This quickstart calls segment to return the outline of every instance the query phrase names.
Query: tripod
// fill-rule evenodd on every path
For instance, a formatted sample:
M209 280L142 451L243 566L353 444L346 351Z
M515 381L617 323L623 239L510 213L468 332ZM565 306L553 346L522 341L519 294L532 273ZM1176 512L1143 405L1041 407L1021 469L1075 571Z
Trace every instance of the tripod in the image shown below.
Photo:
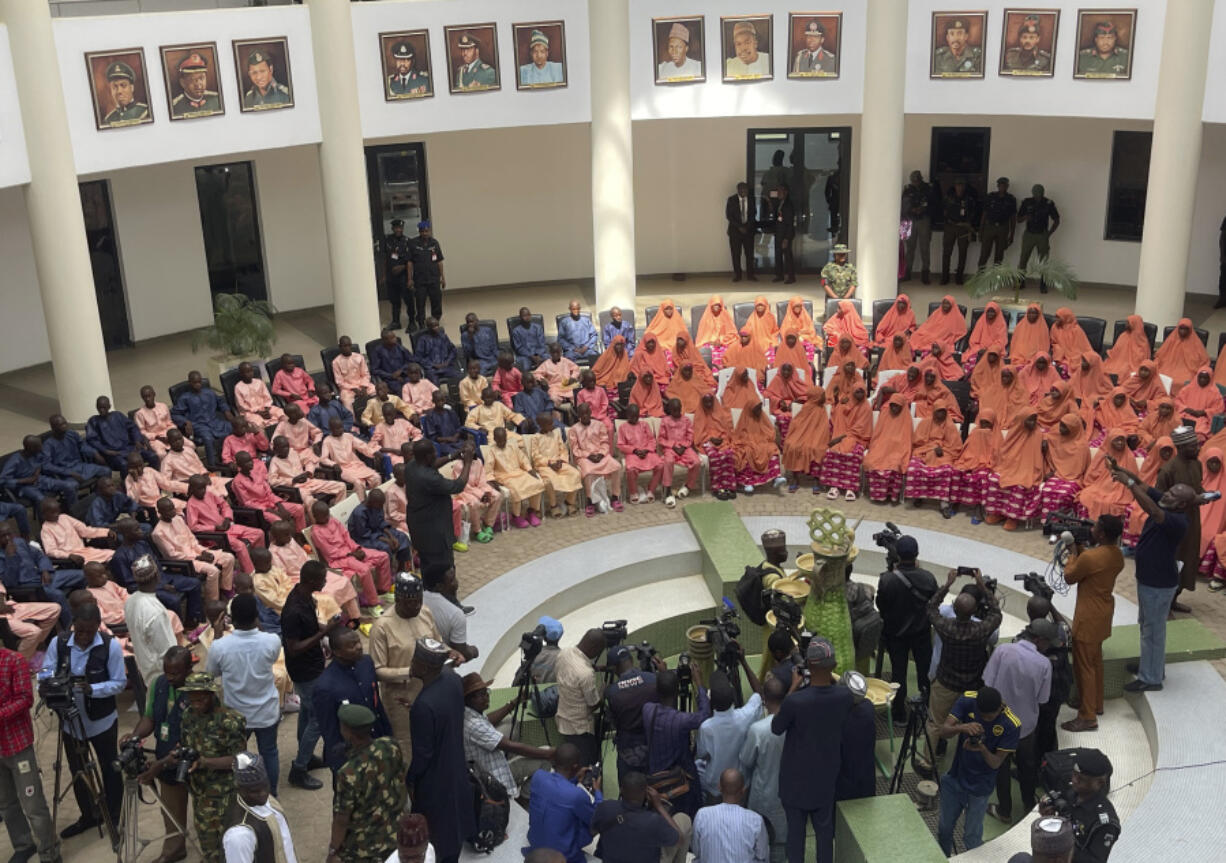
M137 777L125 771L123 795L119 820L118 832L122 838L118 853L119 863L134 863L149 845L181 834L198 852L199 847L193 838L189 836L185 824L180 824L156 789L150 786L150 791L163 814L174 827L153 838L141 838L139 831L139 817L141 805L147 802L143 798L141 787Z
M85 733L83 721L74 699L70 699L66 708L52 708L61 721L54 772L55 777L52 813L52 823L56 822L60 802L65 797L78 781L82 783L92 804L92 812L81 812L82 818L91 816L100 818L99 836L104 828L113 848L118 845L119 837L107 807L101 773ZM67 784L61 793L61 780L66 752L71 746L74 760L81 766L69 775Z
M513 740L517 739L515 733L517 724L522 736L523 724L527 715L527 709L529 701L535 704L540 704L540 693L539 686L531 674L531 667L534 657L525 656L512 682L517 688L519 699L513 712L509 736ZM544 733L546 745L551 745L547 723L542 716L541 726Z
M928 713L924 695L920 693L909 696L907 700L908 710L908 720L906 729L900 743L896 761L889 785L889 794L895 794L901 792L903 775L908 759L916 773L923 773L916 763L919 741L923 740L928 762L932 767L933 776L931 778L939 784L939 772L931 741L926 732Z

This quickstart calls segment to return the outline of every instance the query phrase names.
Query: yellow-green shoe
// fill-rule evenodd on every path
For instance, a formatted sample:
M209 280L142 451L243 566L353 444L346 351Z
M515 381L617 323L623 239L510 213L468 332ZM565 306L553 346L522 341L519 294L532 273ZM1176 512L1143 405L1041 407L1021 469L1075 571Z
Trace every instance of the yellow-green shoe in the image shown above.
M466 552L470 549L466 543L457 540L457 541L453 543L452 547L455 552L459 552L461 553Z

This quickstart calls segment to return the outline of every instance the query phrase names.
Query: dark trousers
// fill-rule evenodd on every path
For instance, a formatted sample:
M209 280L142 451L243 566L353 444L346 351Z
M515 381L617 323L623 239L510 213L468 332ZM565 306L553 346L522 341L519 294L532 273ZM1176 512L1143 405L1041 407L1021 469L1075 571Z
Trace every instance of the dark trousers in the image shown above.
M907 671L908 657L915 662L917 684L923 694L928 686L928 676L932 653L931 632L926 630L920 633L902 638L887 638L883 636L882 641L890 660L891 681L900 685L893 701L892 714L894 719L901 722L906 720L907 680Z
M583 765L595 765L600 759L600 749L599 742L592 732L579 735L561 735L563 741L575 745L580 751Z
M297 753L291 764L295 768L306 770L321 736L314 705L313 694L318 678L308 681L294 681L294 693L299 696L300 704L296 728L296 738L298 742Z
M739 278L742 276L741 256L745 257L745 265L744 272L750 276L754 276L754 233L736 230L728 234L729 245L734 275Z
M415 283L414 288L416 307L416 317L420 326L424 326L426 317L424 308L428 297L430 305L430 315L436 319L440 319L443 313L441 287L439 282L431 283Z
M398 277L389 277L386 282L393 323L399 324L402 320L400 310L402 303L405 309L407 325L406 329L412 330L417 328L416 306L412 289L409 285L406 276L402 275Z
M994 263L998 264L1002 262L1005 249L1008 245L1009 237L1008 221L1001 223L986 223L980 235L981 246L978 262L978 268L983 270L990 254Z
M112 823L118 820L122 798L122 779L112 765L117 755L118 725L117 719L109 728L88 739L87 743L93 750L95 763L102 778L105 803ZM84 782L79 778L73 784L74 793L82 818L92 820L96 818L94 806ZM70 770L74 773L84 766L84 760L73 740L66 737L65 754Z
M807 826L811 823L816 837L816 858L819 863L833 863L834 817L834 802L832 801L815 810L806 810L785 806L785 813L787 821L787 863L805 863L805 843Z
M162 584L155 593L164 606L176 614L180 614L181 600L186 600L186 622L199 622L204 620L202 601L202 582L198 579L183 575L163 572Z
M1035 804L1035 792L1038 770L1038 757L1036 753L1036 731L1020 739L1014 753L1007 757L997 770L996 781L997 804L999 813L1006 818L1011 817L1012 811L1011 783L1009 766L1011 761L1017 766L1022 806L1027 813Z
M947 279L950 274L950 267L953 251L956 244L958 251L958 261L956 269L956 274L959 279L963 276L969 247L970 229L953 224L947 224L943 231L942 242L942 279Z
M269 779L271 793L275 797L279 778L279 753L277 739L279 723L263 728L248 728L247 733L248 742L254 733L258 751L265 764Z
M775 266L775 277L785 277L795 280L795 267L793 251L794 237L781 235L776 233L774 240Z
M1219 281L1218 285L1219 297L1222 299L1226 299L1226 254L1220 258L1219 271Z
M1057 722L1060 706L1064 699L1053 697L1045 704L1039 706L1039 714L1037 726L1033 734L1036 759L1040 759L1047 753L1059 749L1057 734Z

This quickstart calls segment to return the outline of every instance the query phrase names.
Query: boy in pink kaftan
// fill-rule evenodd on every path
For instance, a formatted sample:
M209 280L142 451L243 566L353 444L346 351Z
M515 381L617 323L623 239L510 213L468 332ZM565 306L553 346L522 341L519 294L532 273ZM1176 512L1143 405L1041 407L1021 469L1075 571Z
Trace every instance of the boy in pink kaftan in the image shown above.
M302 507L308 512L315 502L315 494L330 495L333 502L338 502L348 495L348 489L344 482L317 478L311 473L305 470L298 455L290 447L287 438L278 437L273 440L273 455L268 464L268 481L271 485L284 486L292 486L298 490L302 498Z
M184 520L164 498L158 505L159 519L152 532L152 539L161 554L167 559L192 561L193 569L203 577L202 598L206 600L219 598L219 589L228 593L232 591L236 556L221 549L209 549L203 546Z
M295 359L289 353L281 355L281 367L273 377L272 392L289 402L298 405L305 414L318 402L313 379L304 369L298 367Z
M366 608L380 605L380 595L390 592L392 585L392 570L390 557L386 552L360 547L349 534L344 524L330 515L328 506L321 501L317 501L311 511L313 522L311 540L322 562L329 567L337 569L349 577L357 577L361 582L360 604Z
M629 495L632 502L645 503L654 497L655 491L661 481L663 470L663 461L657 453L657 442L649 424L640 421L638 406L632 403L626 408L626 420L617 430L617 448L622 454L626 470ZM643 472L651 472L651 477L647 491L641 493L638 489L639 475Z
M381 480L380 475L361 460L359 454L371 457L379 454L378 448L374 445L360 440L345 430L342 420L334 416L329 421L329 435L323 439L320 456L321 463L338 466L345 481L353 486L360 500L365 500L367 491L379 485Z
M187 526L192 532L218 532L225 533L240 572L250 572L252 567L247 545L261 546L265 544L263 532L255 528L234 523L232 509L225 499L211 492L206 478L198 475L188 482L189 494L185 515Z

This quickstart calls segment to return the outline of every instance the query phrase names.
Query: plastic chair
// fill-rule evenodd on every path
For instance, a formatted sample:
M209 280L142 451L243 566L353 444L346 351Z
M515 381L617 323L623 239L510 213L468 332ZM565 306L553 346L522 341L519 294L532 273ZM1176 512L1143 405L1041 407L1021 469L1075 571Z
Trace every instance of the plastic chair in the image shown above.
M825 318L829 318L837 314L838 309L838 305L841 300L834 298L827 298L825 308ZM861 299L852 297L850 301L859 315L863 316Z
M333 368L333 360L340 355L340 349L336 345L321 349L320 354L321 361L327 381L333 390L337 391L336 383Z
M789 301L776 301L776 316L777 322L782 322L789 309ZM809 314L812 319L813 316L813 304L812 300L804 299L803 304L805 309Z
M1102 354L1107 323L1105 319L1089 316L1077 316L1076 319L1084 332L1093 350L1098 353Z
M750 315L754 313L755 304L752 302L740 302L734 304L732 308L735 327L739 332L749 319Z
M264 364L268 376L268 380L273 381L282 364L280 356L269 360ZM291 354L291 356L299 368L305 369L304 357L299 354Z

